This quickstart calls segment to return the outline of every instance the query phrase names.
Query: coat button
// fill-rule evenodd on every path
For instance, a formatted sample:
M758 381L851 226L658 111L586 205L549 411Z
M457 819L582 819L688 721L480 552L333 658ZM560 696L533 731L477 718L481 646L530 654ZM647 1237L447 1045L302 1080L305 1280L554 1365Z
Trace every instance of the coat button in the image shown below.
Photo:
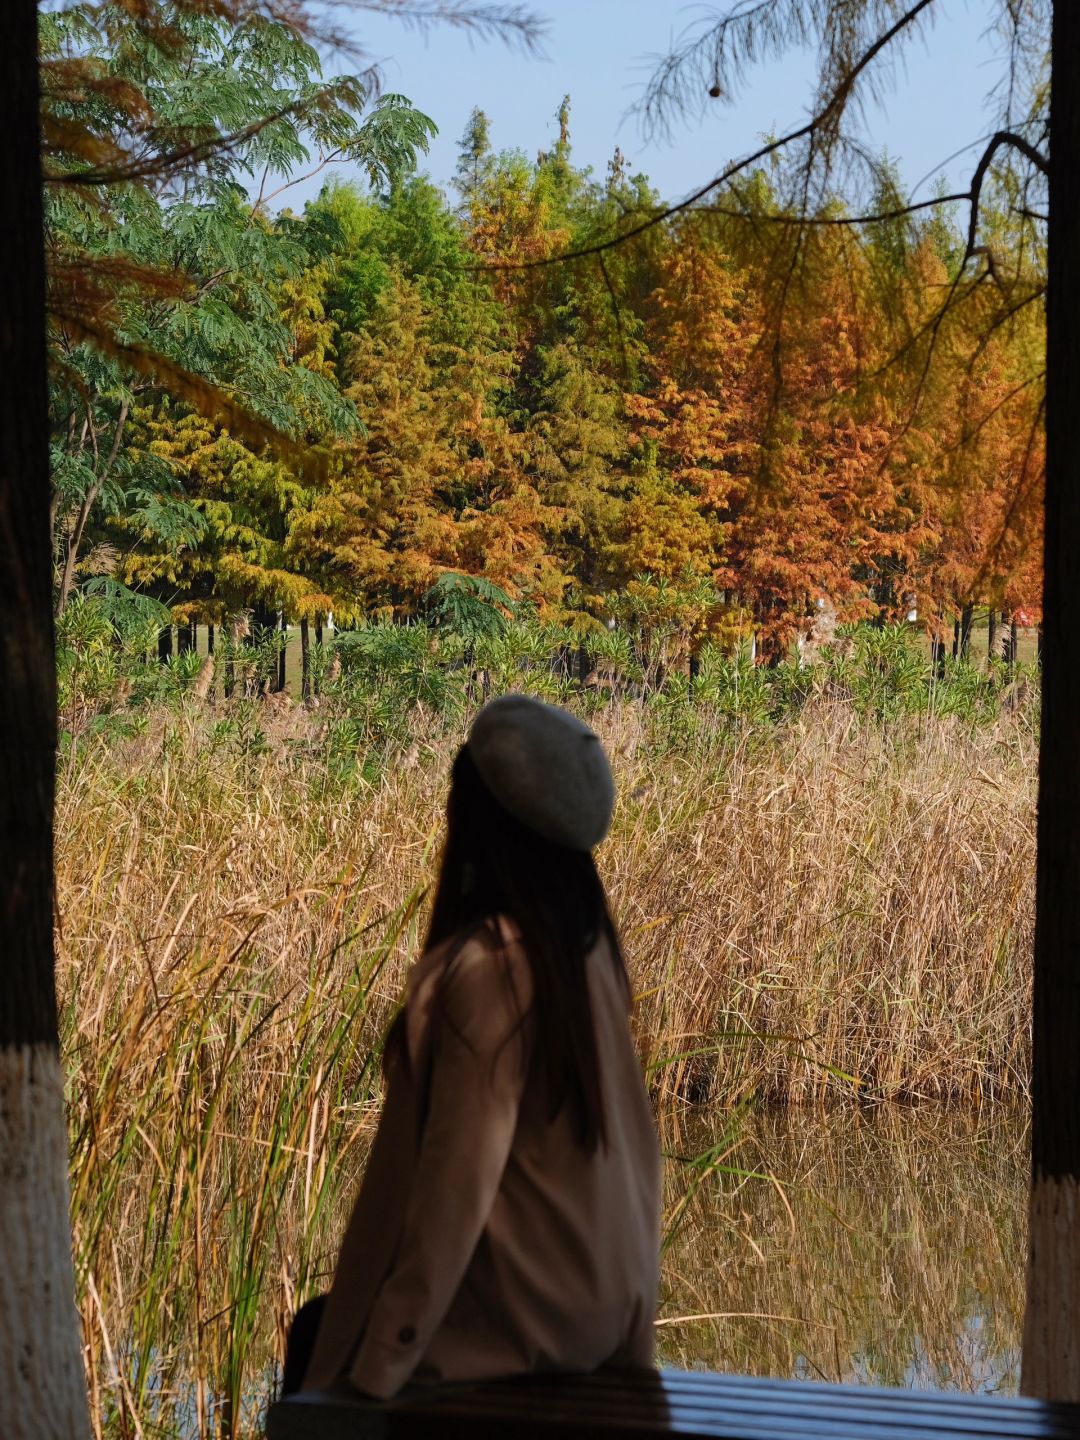
M416 1331L414 1327L410 1325L406 1325L399 1330L398 1337L399 1343L403 1345L410 1345L416 1340Z

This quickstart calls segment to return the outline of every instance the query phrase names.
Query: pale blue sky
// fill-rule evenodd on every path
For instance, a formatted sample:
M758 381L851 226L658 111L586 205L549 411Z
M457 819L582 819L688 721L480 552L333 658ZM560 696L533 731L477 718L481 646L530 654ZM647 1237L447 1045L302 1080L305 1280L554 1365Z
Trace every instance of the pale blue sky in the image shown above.
M550 22L545 58L531 58L441 27L423 35L381 15L363 14L354 19L355 32L368 54L382 63L385 87L405 94L440 125L426 168L436 182L448 185L456 162L456 146L473 105L489 114L495 148L518 147L531 156L553 141L557 105L565 92L571 94L574 161L602 174L617 143L635 169L646 170L664 198L676 198L696 188L733 158L753 148L765 132L781 132L804 119L812 94L812 57L797 53L752 73L734 105L712 104L702 123L678 123L673 141L645 140L634 107L654 58L706 7L675 0L530 0L529 8ZM986 32L990 8L986 0L937 0L939 15L928 46L917 41L883 106L867 115L868 136L876 147L887 146L909 188L939 169L962 189L972 164L970 154L949 161L951 153L985 133L989 122L984 98L999 74L996 47ZM322 181L291 189L282 200L297 207Z

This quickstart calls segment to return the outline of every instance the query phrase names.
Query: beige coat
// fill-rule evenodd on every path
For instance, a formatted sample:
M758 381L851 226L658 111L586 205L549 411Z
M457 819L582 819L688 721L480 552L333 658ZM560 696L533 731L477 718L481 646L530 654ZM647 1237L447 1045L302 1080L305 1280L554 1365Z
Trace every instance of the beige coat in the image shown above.
M404 1009L408 1063L392 1063L383 1114L341 1253L304 1388L324 1388L345 1377L367 1394L384 1398L414 1380L463 1380L541 1371L589 1371L606 1364L648 1367L653 1363L660 1218L660 1168L656 1133L628 1023L626 1001L605 940L598 943L586 962L603 1088L608 1145L588 1156L576 1142L565 1111L550 1122L536 1065L532 1067L531 974L524 952L504 920L502 950L485 930L456 951L437 946L410 973ZM442 993L438 1021L434 1007L438 988Z

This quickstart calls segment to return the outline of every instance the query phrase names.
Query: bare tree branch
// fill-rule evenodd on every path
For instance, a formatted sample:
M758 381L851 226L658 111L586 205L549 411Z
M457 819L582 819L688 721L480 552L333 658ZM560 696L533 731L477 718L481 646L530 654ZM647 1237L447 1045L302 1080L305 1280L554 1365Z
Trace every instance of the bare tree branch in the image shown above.
M982 186L987 172L996 152L1005 145L1015 148L1022 154L1044 175L1049 174L1049 161L1040 151L1017 133L1006 131L998 131L991 138L974 170L968 198L971 204L967 244L967 253L972 256L975 252L976 240Z
M641 235L670 219L695 207L702 200L751 166L801 140L813 141L815 136L839 117L850 98L857 79L896 38L915 22L918 16L932 4L935 0L918 0L867 48L842 77L821 109L805 124L777 139L765 143L755 151L730 165L716 177L682 200L666 207L629 229L607 239L549 256L521 261L495 261L468 268L477 271L519 271L540 268L599 255Z

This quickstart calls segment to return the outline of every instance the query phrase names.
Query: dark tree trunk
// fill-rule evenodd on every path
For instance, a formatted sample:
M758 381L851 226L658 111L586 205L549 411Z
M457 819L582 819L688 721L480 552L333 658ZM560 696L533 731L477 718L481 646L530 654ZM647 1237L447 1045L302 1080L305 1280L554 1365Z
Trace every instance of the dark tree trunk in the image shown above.
M313 678L313 692L315 696L319 696L321 692L321 682L320 678L322 657L320 654L320 666ZM316 623L315 630L315 642L321 651L324 641L324 636L323 625L320 623Z
M1075 575L1080 529L1080 258L1080 6L1073 0L1055 0L1053 11L1049 190L1046 413L1047 439L1044 598L1045 627L1038 805L1034 966L1032 1163L1027 1300L1023 1345L1022 1388L1026 1394L1080 1402L1080 929L1080 828L1076 817L1080 790L1080 590Z
M944 637L934 636L931 641L931 664L934 677L942 681L945 677L945 668L946 650Z
M587 646L579 645L577 652L578 685L583 688L587 686L594 669Z
M269 608L262 603L253 608L249 634L249 644L253 647L260 645L276 632L278 624L278 612Z
M207 657L203 667L209 666L209 677L206 689L206 698L212 703L216 702L217 692L217 668L214 660L216 637L214 624L207 624Z
M961 632L961 622L959 617L955 617L953 625L953 635L952 656L954 660L958 658L960 654Z
M1018 659L1018 625L1014 615L1010 622L1010 628L1008 642L1008 662L1010 673L1014 673Z
M960 658L968 660L970 651L970 642L974 616L974 605L970 603L964 606L960 620L959 647Z
M997 613L995 609L991 607L988 619L988 657L993 660L996 654L997 638Z
M277 660L277 669L276 682L274 689L278 692L285 692L287 680L286 673L288 626L286 617L283 611L280 617L280 629L281 637Z
M696 653L692 652L689 657L688 666L688 695L691 700L694 698L695 690L695 682L700 674L701 666L700 656Z
M301 666L301 696L304 701L312 697L311 678L309 622L304 617L300 622Z
M185 624L177 626L177 653L181 654L197 650L197 630L195 624Z
M256 649L262 646L276 634L278 623L277 612L260 603L252 611L251 622L247 636L247 644L249 648ZM268 667L264 672L260 661L259 671L254 678L256 693L263 695L273 688L276 677L276 665Z
M160 629L158 640L158 657L160 662L165 663L173 657L173 635L171 626L167 626Z
M62 1074L59 1060L53 949L53 797L57 733L48 450L44 251L41 197L36 5L18 0L5 9L4 45L0 51L0 198L0 267L9 280L0 317L0 494L0 807L3 853L0 859L0 911L4 917L3 958L0 962L0 1244L5 1276L0 1288L0 1406L4 1433L25 1440L88 1435L88 1426L72 1268Z

